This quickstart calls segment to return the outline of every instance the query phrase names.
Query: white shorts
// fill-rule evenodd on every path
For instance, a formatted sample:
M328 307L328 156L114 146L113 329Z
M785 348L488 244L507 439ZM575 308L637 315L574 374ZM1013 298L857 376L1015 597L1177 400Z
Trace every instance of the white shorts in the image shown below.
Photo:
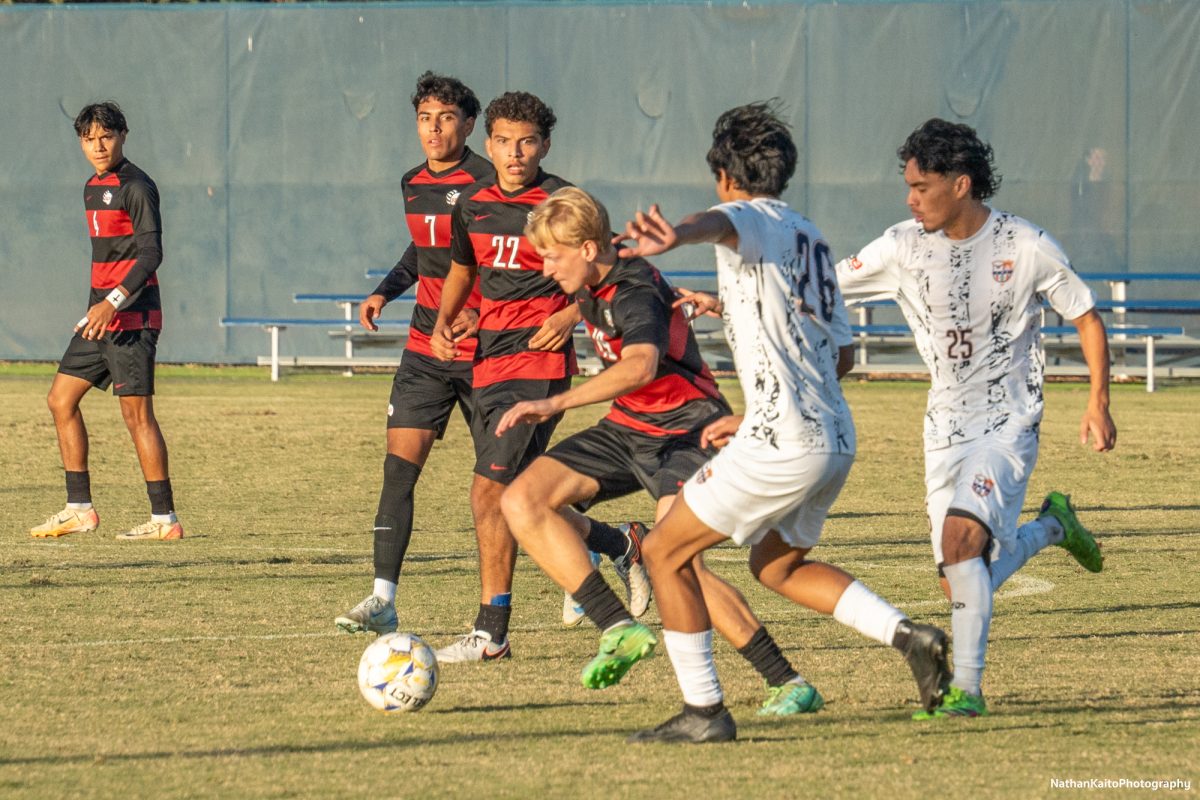
M725 535L738 544L756 544L771 530L778 531L785 542L796 548L811 548L817 543L828 512L846 480L854 460L853 454L799 453L785 445L781 450L755 440L736 437L688 480L682 490L687 506L709 527Z
M935 560L939 565L944 561L941 543L944 523L948 510L952 509L983 524L993 536L993 547L1012 549L1029 479L1038 458L1038 436L1029 433L1014 440L985 437L949 447L926 452L926 501Z

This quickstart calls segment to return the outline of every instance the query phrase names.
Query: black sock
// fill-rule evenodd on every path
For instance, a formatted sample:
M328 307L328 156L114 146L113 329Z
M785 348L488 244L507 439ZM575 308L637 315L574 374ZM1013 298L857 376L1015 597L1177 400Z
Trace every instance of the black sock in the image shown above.
M797 672L782 653L778 645L766 630L765 626L759 626L747 644L737 650L764 678L770 686L781 686L797 676Z
M493 643L499 644L505 640L507 636L511 614L511 605L495 605L481 604L479 612L474 625L475 630L484 631L490 635Z
M151 513L155 515L164 515L172 513L175 509L171 484L169 478L159 481L147 481L146 485L151 507Z
M632 619L631 615L597 570L593 570L578 588L570 593L576 603L582 607L587 617L602 631L620 622Z
M684 703L684 713L695 715L710 719L720 715L725 709L723 701L719 701L715 704L710 706L696 706Z
M67 495L67 503L90 504L92 500L90 489L90 471L66 471L65 475Z
M902 652L906 651L912 631L911 622L905 619L898 624L892 640L891 645Z
M625 555L629 544L627 537L617 528L588 518L589 528L585 543L591 552L604 554L615 560Z
M385 458L383 486L374 525L374 562L375 578L397 583L405 554L411 538L413 519L413 489L421 473L420 466L389 453Z

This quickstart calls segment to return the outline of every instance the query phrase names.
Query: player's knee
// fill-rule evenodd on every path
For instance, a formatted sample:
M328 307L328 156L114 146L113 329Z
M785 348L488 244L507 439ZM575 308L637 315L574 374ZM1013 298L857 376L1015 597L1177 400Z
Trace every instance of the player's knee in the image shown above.
M983 555L990 539L990 533L984 525L972 516L950 509L947 513L943 526L941 545L945 564L953 564L979 557Z
M46 400L48 408L54 418L58 419L71 416L75 411L78 406L78 404L70 399L51 390L48 394Z
M509 527L515 534L525 527L524 523L533 516L535 503L524 481L518 480L506 488L500 497L500 509Z

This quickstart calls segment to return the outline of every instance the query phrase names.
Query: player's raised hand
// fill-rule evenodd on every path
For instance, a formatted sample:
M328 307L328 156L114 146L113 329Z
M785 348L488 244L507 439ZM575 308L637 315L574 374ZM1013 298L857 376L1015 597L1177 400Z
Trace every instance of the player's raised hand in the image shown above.
M624 233L614 238L614 245L629 240L634 242L633 246L619 247L618 256L624 257L657 255L670 250L679 240L674 226L664 218L657 204L652 204L648 212L638 211L633 220L627 222Z
M734 435L744 419L744 415L729 415L720 418L710 423L702 430L699 444L701 448L713 447L717 449L725 447Z
M672 308L687 307L688 312L686 318L690 321L704 315L719 317L724 307L718 297L705 292L693 291L678 286L675 291L679 298L673 302Z
M1104 452L1112 450L1115 446L1117 438L1117 432L1115 424L1107 408L1090 404L1082 419L1080 429L1080 443L1086 446L1091 435L1091 448L1097 452Z
M435 327L430 339L430 348L436 358L443 361L453 361L459 353L457 345L458 338L453 335L451 328L440 321Z
M570 340L573 330L581 319L577 304L573 302L566 307L548 316L540 328L528 342L529 350L546 351L557 351L562 349Z
M378 327L374 322L381 314L383 308L386 304L386 300L382 295L376 294L372 294L362 301L359 310L359 323L366 329L370 331L378 331Z
M515 404L502 416L495 430L495 435L499 437L509 430L521 424L536 424L546 421L559 412L551 398L534 401L522 401Z
M476 335L478 331L479 313L478 309L472 308L463 308L458 315L450 327L451 334L455 341Z

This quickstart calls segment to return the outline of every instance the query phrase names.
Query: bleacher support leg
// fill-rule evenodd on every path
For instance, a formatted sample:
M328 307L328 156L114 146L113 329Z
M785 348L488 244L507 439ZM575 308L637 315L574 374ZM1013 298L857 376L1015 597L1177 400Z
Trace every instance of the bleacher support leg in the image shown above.
M272 382L278 382L280 370L279 365L279 331L281 329L277 326L270 326L269 331L271 343L271 356L270 373Z
M1146 368L1147 372L1146 381L1147 392L1155 392L1155 338L1152 336L1146 336Z

